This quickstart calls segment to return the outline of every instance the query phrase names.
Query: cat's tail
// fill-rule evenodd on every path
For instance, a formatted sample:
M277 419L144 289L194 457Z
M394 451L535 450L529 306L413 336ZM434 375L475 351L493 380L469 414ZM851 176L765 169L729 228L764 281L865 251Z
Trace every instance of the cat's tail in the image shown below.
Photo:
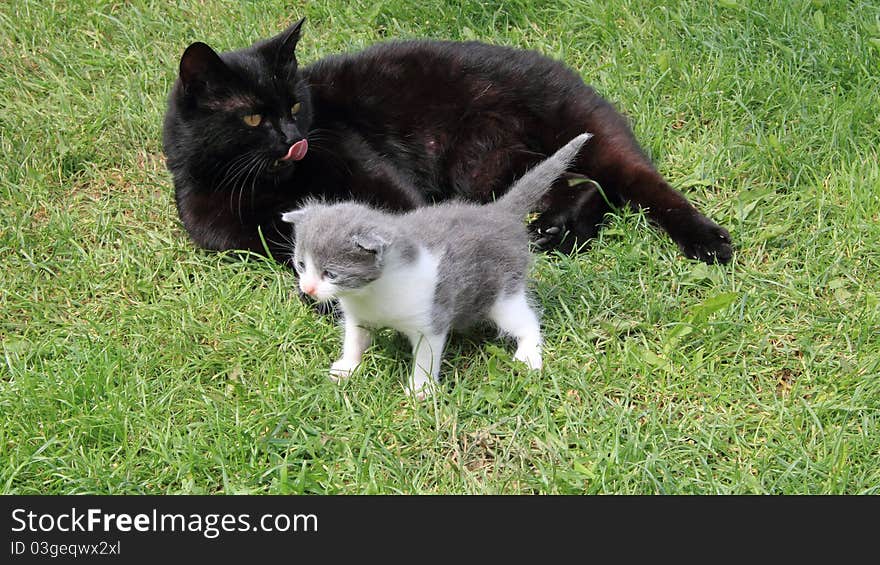
M584 143L594 136L590 133L584 133L574 138L552 155L529 170L517 181L512 186L500 199L496 200L495 205L507 210L516 215L524 215L533 210L539 200L551 187L554 182L565 172L580 150Z

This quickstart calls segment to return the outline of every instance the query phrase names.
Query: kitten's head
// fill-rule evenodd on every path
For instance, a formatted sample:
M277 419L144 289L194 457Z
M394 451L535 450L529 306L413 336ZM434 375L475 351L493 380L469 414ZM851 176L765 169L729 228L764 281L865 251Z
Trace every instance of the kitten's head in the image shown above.
M312 109L308 87L300 75L294 50L299 39L304 18L274 38L259 42L248 48L219 54L206 44L199 42L191 44L181 56L179 75L170 96L164 131L164 145L170 169L186 164L189 174L216 174L215 187L231 189L237 177L287 177L297 162L305 157L308 149L307 135L312 119Z
M282 215L283 220L295 226L294 266L299 276L299 286L303 292L322 302L363 288L381 277L389 249L394 239L393 234L376 216L376 212L362 205L351 203L329 205L310 203L299 209L287 212Z

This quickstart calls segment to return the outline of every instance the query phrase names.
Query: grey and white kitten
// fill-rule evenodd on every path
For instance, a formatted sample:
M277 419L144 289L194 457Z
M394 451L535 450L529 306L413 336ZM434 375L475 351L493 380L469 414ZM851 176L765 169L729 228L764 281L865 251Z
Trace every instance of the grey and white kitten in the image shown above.
M449 332L487 319L518 342L514 357L534 370L542 368L540 324L526 297L526 279L531 260L529 236L523 219L558 177L565 172L591 134L577 136L551 156L531 169L495 202L483 205L452 201L393 215L352 201L335 204L307 203L304 207L284 213L281 219L295 225L294 261L301 290L322 302L337 299L344 315L344 336L342 356L330 368L331 380L346 378L358 367L369 344L371 329L389 327L404 333L412 343L415 365L408 383L408 393L424 398L438 377L442 352Z

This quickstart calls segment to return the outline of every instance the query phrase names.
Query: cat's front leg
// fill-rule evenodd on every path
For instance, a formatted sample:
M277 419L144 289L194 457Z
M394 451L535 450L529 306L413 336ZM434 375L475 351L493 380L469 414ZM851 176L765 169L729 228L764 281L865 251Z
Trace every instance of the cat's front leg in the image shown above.
M354 317L346 315L344 321L344 335L342 356L331 365L329 378L335 382L348 378L360 364L365 351L369 346L371 339L370 332L359 323Z
M427 334L415 333L407 334L413 347L414 367L406 389L408 395L413 396L419 400L423 400L431 394L433 385L438 381L441 360L447 334Z

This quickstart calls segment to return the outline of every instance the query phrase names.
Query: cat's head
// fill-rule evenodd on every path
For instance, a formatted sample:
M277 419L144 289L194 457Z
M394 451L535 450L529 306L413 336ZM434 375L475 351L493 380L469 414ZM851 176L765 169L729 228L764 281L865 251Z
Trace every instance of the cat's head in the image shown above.
M179 76L171 93L165 124L165 151L172 169L178 163L187 163L191 173L210 172L217 175L214 188L222 188L225 180L230 190L237 176L288 176L298 161L306 157L308 149L307 136L312 119L312 107L308 87L298 71L295 49L304 18L280 34L242 50L218 53L203 42L192 43L184 52L180 61Z
M293 262L299 277L299 286L302 291L321 302L333 299L343 294L360 290L381 277L394 236L393 232L378 219L373 211L366 207L355 203L345 203L333 205L310 203L301 208L284 213L281 220L294 225L295 239Z

